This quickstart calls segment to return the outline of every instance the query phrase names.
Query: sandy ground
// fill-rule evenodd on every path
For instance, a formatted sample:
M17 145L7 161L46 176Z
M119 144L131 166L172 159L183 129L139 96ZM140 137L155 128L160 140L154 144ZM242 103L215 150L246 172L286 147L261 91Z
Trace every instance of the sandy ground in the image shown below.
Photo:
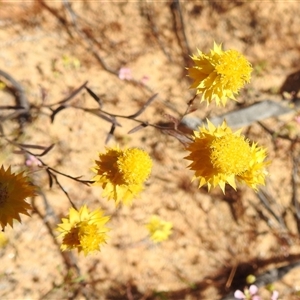
M57 219L65 215L70 207L69 200L55 181L50 189L46 171L26 167L24 155L16 153L17 148L0 139L1 162L6 167L11 164L14 171L28 170L41 192L33 201L35 209L31 218L23 216L23 222L4 231L9 243L0 249L0 299L220 299L237 288L242 289L249 274L259 276L269 270L288 265L300 259L299 234L299 218L295 215L298 190L299 124L295 121L296 112L280 118L272 118L261 122L271 133L256 123L244 129L244 135L268 148L270 164L266 189L269 210L262 203L255 192L244 186L239 186L237 193L228 187L225 197L218 188L209 194L206 188L197 189L197 182L190 183L193 173L187 169L186 152L180 141L149 126L133 134L127 132L139 124L132 120L118 118L119 125L107 146L141 147L149 152L154 162L153 172L143 192L131 207L122 206L116 209L113 203L101 198L101 189L89 186L57 174L58 181L77 207L87 203L92 209L100 206L112 216L110 238L99 254L86 257L73 253L62 254L55 239ZM225 49L238 49L251 61L254 69L252 81L240 94L238 103L231 103L225 108L196 104L192 116L203 117L216 115L263 100L285 101L279 92L298 92L300 84L297 76L292 76L281 90L283 82L300 67L299 12L299 1L171 1L167 2L137 1L0 1L0 69L8 73L21 84L31 105L31 118L19 133L17 119L3 121L2 126L6 137L21 143L47 147L55 143L54 148L41 158L45 164L68 175L88 180L93 176L91 169L99 151L103 151L111 123L79 108L97 109L99 104L83 89L68 103L68 107L58 113L51 124L50 116L59 103L84 83L103 101L103 110L126 116L138 111L152 95L159 93L155 100L138 119L151 123L168 122L167 114L179 118L186 109L188 100L194 95L185 68L193 63L189 57L197 48L208 52L214 41L222 44ZM280 278L275 276L272 281L273 287L280 292L280 299L300 299L300 268L295 267ZM173 223L174 230L169 240L157 245L149 240L145 224L153 213ZM1 105L14 105L15 97L8 89L1 89ZM122 68L130 69L131 80L120 80L119 73ZM271 294L262 286L259 292L268 300ZM38 154L43 150L29 148L33 153ZM9 86L9 82L0 76L0 80ZM1 115L7 115L7 111L1 111Z

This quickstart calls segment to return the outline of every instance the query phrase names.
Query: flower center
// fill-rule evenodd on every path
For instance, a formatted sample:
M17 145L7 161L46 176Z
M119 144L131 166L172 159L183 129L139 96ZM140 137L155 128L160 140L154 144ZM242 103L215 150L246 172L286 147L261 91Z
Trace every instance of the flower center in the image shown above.
M221 173L238 175L247 170L249 163L251 159L251 149L249 144L243 137L231 134L227 134L214 140L211 145L211 152L210 157L214 168L218 169Z
M3 184L0 183L0 207L4 206L7 201L8 194L7 189L7 187Z
M223 82L226 86L226 88L235 91L242 87L245 83L250 81L251 67L247 60L236 50L228 50L221 55L219 59L218 63L215 68L218 74L220 75Z
M98 228L97 225L93 224L89 224L85 222L85 223L81 225L79 232L79 235L80 245L85 253L91 252L97 250L99 250L99 245L104 242L105 242L105 235L104 233L100 233Z
M117 162L119 170L124 180L128 184L140 184L144 182L148 177L151 171L152 166L152 162L148 154L142 150L136 148L132 148L127 150L119 157Z
M79 235L78 237L79 232L79 228L77 227L72 227L68 233L67 233L63 239L63 243L72 247L73 248L79 246L80 244Z

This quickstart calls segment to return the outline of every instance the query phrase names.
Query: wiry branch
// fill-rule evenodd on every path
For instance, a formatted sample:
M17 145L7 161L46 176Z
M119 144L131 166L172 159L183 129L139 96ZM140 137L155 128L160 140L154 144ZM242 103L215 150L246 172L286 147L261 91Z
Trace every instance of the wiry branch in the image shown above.
M35 157L40 164L41 166L40 165L41 170L45 170L48 175L49 181L49 186L52 187L53 183L53 179L64 193L67 197L74 208L74 205L71 200L68 194L58 180L56 175L54 173L58 174L65 177L88 186L94 183L94 181L81 179L80 180L81 176L74 177L72 176L59 171L47 165L40 157L46 154L51 150L53 149L54 145L55 144L53 144L48 147L44 147L35 145L31 145L21 144L14 142L4 137L5 140L10 144L15 146L20 149L19 153L31 155ZM39 154L35 154L26 148L43 149L45 150L43 152Z
M299 161L300 163L299 157L295 156L293 156L293 161L292 178L291 182L292 188L292 203L294 207L295 211L295 217L297 224L298 231L300 234L300 204L298 198L298 192L299 178L298 174L299 168Z

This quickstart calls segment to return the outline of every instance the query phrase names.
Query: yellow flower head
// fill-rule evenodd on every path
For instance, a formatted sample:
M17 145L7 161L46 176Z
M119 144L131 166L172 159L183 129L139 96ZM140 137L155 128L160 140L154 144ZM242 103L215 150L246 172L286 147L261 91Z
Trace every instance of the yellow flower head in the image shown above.
M224 120L223 125L216 127L207 120L208 124L208 130L204 126L194 133L194 141L186 148L191 153L185 158L192 161L188 168L195 171L194 179L200 178L199 187L208 184L208 190L212 187L219 185L224 193L226 183L236 189L235 179L245 183L256 191L258 185L265 185L265 180L266 172L265 168L268 163L263 161L266 157L266 149L257 146L255 143L250 144L248 140L240 134L240 130L233 133Z
M188 69L188 76L194 80L194 81L190 88L197 88L197 94L202 94L201 102L206 101L209 105L214 99L219 106L221 102L225 106L228 98L235 100L235 96L244 85L250 81L252 69L251 65L242 54L235 50L222 51L222 45L218 45L214 42L214 49L209 54L205 54L198 50L198 55L194 55L191 57L195 64L196 65Z
M150 220L146 225L146 227L149 231L150 237L155 243L161 242L168 239L168 238L172 232L172 228L173 226L171 222L169 222L162 220L159 216L155 215L153 215Z
M121 201L126 204L131 202L134 196L136 196L143 188L144 181L149 177L152 167L152 160L146 152L137 148L132 148L125 150L121 150L118 148L108 148L105 154L99 153L99 161L96 161L96 165L93 170L98 174L93 179L96 185L101 185L104 190L102 196L107 197L110 199L114 199L117 206Z
M62 218L62 224L58 224L57 230L62 233L57 237L63 239L61 249L63 251L75 249L77 248L78 252L83 251L85 255L95 251L100 251L100 245L106 243L107 236L106 232L110 230L104 226L109 221L110 217L106 216L103 216L103 211L99 209L91 212L90 213L88 209L85 204L78 211L74 208L70 208L68 218Z
M13 219L17 219L21 223L20 214L24 214L29 216L28 210L30 210L31 206L29 203L25 202L25 198L35 196L35 188L29 183L27 178L23 176L23 172L19 174L12 174L10 166L6 171L2 165L0 171L0 224L3 230L8 223L13 228Z

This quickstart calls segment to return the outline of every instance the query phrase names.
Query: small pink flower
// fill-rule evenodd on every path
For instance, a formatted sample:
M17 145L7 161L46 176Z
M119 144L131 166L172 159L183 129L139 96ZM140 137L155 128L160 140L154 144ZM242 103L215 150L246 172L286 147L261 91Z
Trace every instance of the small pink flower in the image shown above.
M251 285L249 288L250 295L255 295L258 291L258 287L255 285Z
M246 299L246 297L244 293L240 290L236 290L234 294L234 297L238 299Z
M234 296L235 298L243 300L261 300L260 296L256 295L258 291L258 287L254 285L252 285L248 288L250 289L246 288L245 287L244 292L243 292L239 290L235 291Z
M41 162L34 156L32 155L28 155L28 156L25 162L25 165L29 167L34 168L40 166L42 166Z
M275 290L276 291L273 291L271 298L271 300L277 300L279 296L279 292Z
M124 80L131 80L132 78L131 69L124 67L122 67L119 71L119 75L118 73L119 79Z

